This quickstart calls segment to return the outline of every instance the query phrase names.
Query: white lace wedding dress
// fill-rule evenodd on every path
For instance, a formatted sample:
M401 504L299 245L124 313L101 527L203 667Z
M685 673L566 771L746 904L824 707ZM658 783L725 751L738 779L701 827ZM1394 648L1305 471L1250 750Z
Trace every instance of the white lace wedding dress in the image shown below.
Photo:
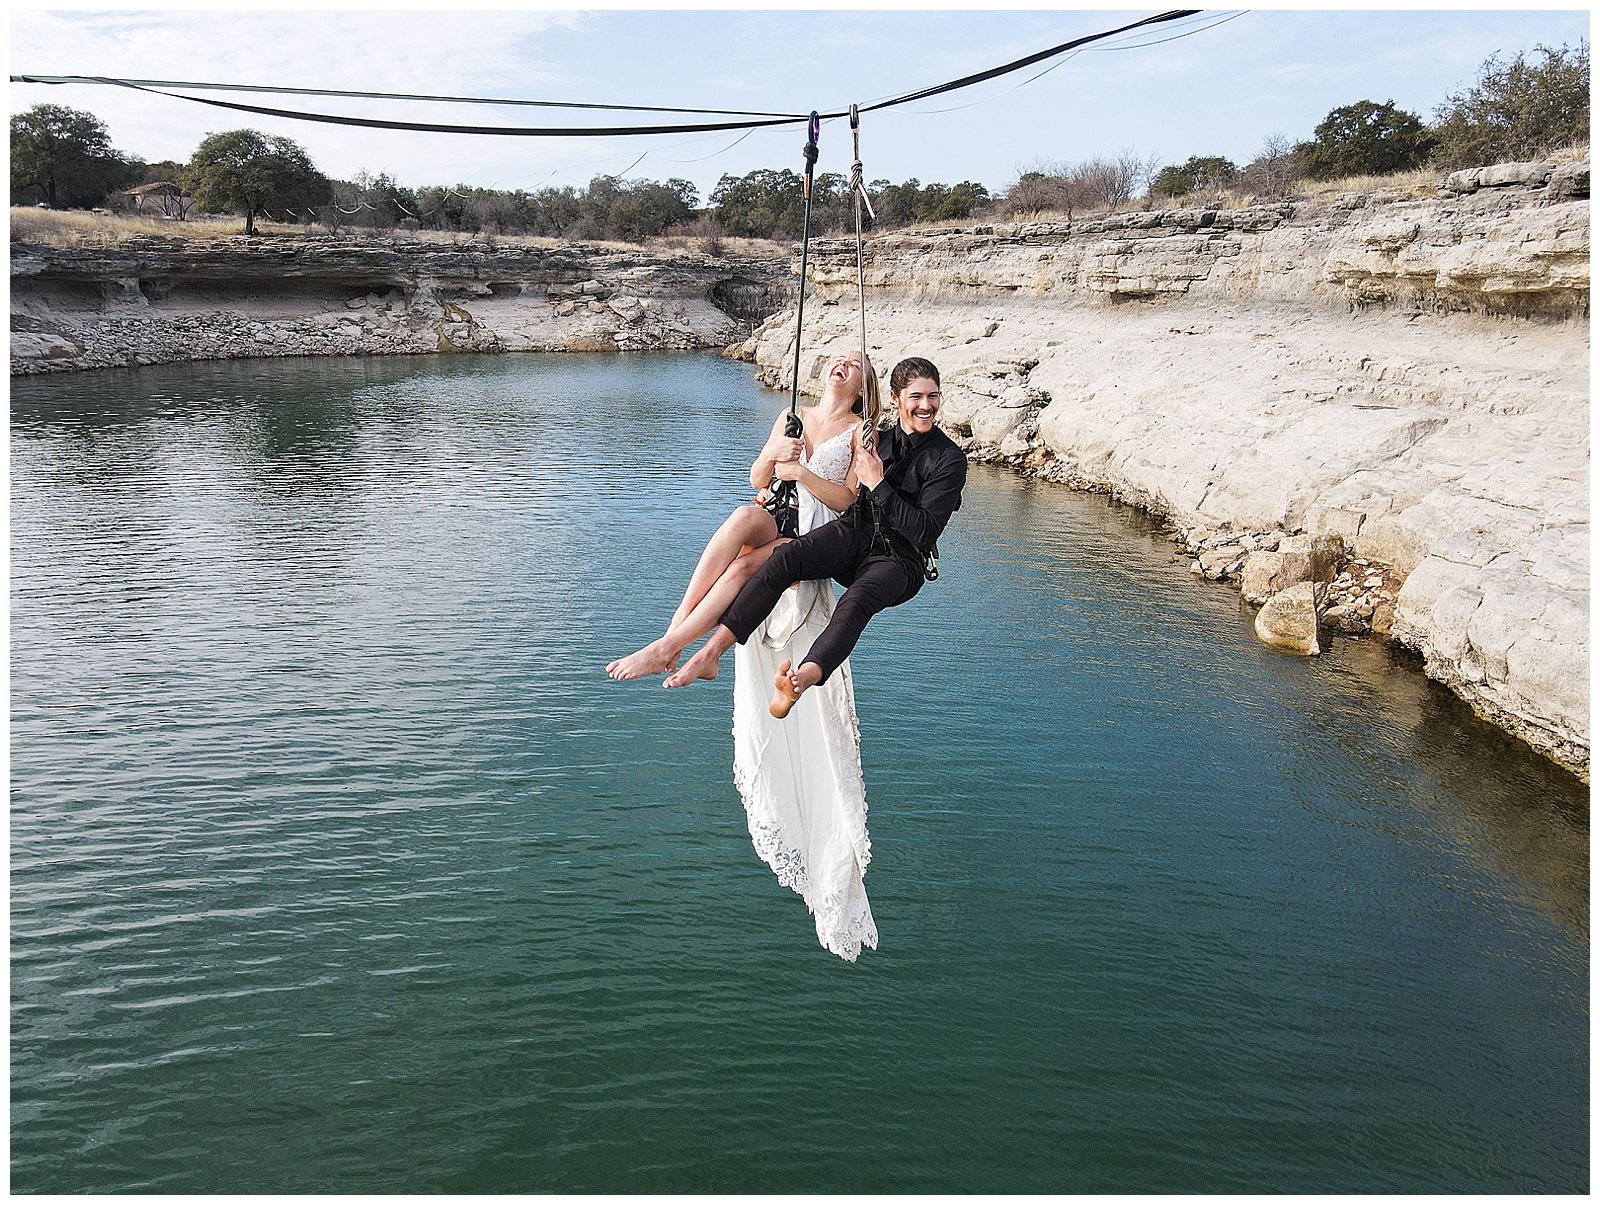
M819 942L831 952L854 962L863 945L877 949L877 933L862 880L870 858L859 732L848 660L823 684L805 692L785 720L774 720L768 709L777 668L784 659L797 664L830 620L836 603L832 581L803 581L785 592L771 615L735 653L734 715L735 781L742 796L755 849L783 883L801 895L814 916ZM853 429L820 444L806 465L819 476L842 483L851 462ZM804 533L838 516L803 488L799 489L799 530Z

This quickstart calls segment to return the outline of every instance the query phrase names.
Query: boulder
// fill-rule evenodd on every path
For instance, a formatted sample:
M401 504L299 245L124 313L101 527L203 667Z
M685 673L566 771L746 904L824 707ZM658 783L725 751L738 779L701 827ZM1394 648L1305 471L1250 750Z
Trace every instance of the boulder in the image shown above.
M1237 571L1243 562L1244 554L1238 545L1229 545L1220 548L1210 549L1201 552L1197 559L1203 575L1210 580L1220 580Z
M1318 637L1318 614L1325 587L1308 581L1294 585L1270 598L1257 615L1254 628L1258 638L1271 647L1302 655L1316 655L1321 652Z
M1294 585L1304 582L1326 583L1332 580L1335 568L1344 556L1344 542L1338 534L1326 533L1315 537L1306 535L1288 537L1280 540L1276 550L1251 552L1245 558L1242 569L1241 591L1245 601L1259 604Z
M1552 202L1557 202L1570 199L1585 199L1589 197L1589 163L1562 164L1553 170L1546 186Z
M1517 185L1541 187L1547 182L1555 166L1548 161L1503 163L1481 168L1477 178L1477 187L1503 187Z
M44 333L29 334L13 333L11 337L11 356L18 359L50 359L71 357L81 354L83 349L62 336Z

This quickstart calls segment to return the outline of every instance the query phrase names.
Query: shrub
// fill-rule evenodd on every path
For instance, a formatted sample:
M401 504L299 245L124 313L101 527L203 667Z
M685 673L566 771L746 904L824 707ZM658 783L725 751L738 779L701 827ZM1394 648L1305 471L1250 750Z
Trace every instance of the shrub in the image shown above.
M1435 113L1435 164L1444 169L1537 158L1557 149L1588 141L1590 112L1589 46L1585 40L1575 49L1537 46L1532 54L1543 58L1534 62L1523 52L1507 63L1496 55L1483 62L1475 85L1449 95Z
M1168 197L1179 198L1198 192L1217 193L1234 181L1239 174L1238 167L1224 156L1191 156L1184 164L1164 166L1155 175L1150 186L1152 191Z

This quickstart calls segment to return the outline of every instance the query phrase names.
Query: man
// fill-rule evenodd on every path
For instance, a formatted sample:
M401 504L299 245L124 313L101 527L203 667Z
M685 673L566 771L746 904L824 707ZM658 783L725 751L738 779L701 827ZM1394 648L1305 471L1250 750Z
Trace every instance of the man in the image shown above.
M785 589L796 581L833 578L846 588L830 622L797 667L781 664L770 711L782 719L804 691L826 680L848 656L873 614L912 599L923 584L925 563L959 502L967 471L965 455L934 423L942 400L938 370L930 361L913 357L898 363L890 377L891 397L898 411L898 424L880 434L875 448L858 443L856 473L861 489L854 504L842 517L778 548L739 594L703 647L664 683L669 688L716 676L718 660L736 642L744 642L773 609Z

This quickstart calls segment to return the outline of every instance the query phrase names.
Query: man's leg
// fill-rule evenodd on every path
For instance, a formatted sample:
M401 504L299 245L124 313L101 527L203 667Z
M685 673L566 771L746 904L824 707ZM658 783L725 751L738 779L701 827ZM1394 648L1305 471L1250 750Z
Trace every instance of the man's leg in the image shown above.
M718 660L736 642L743 643L769 615L785 589L797 581L850 576L860 555L861 536L854 525L834 521L777 548L731 604L701 650L663 682L666 688L676 688L698 680L716 678Z
M799 581L844 577L847 581L859 561L861 538L857 527L835 520L779 547L743 589L721 617L721 624L731 630L739 643L743 643L768 616L788 587Z
M869 620L882 610L909 600L920 589L921 577L911 578L909 566L897 560L879 557L864 564L836 606L833 617L806 654L799 667L786 675L780 673L770 708L773 715L783 718L805 690L826 680L846 660Z

